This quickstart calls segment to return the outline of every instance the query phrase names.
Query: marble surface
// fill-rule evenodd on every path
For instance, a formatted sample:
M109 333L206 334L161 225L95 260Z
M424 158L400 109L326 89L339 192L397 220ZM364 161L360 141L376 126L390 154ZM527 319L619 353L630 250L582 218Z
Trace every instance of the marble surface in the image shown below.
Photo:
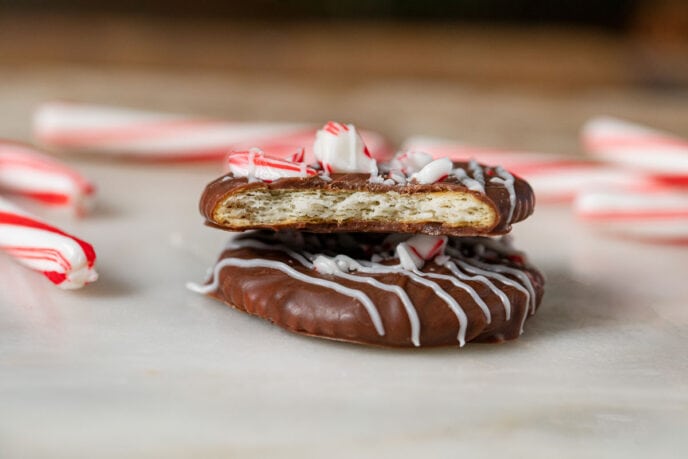
M566 207L539 206L534 217L515 228L516 241L548 275L547 292L539 314L529 321L522 339L501 345L472 345L459 349L398 351L368 348L296 336L186 290L185 282L201 280L229 234L204 227L195 206L203 185L219 173L214 166L139 166L105 162L76 162L100 187L95 213L82 221L54 213L51 220L95 244L101 280L78 292L61 292L41 277L0 256L0 457L286 457L493 457L685 457L688 452L688 281L688 248L634 243L600 236L574 221Z

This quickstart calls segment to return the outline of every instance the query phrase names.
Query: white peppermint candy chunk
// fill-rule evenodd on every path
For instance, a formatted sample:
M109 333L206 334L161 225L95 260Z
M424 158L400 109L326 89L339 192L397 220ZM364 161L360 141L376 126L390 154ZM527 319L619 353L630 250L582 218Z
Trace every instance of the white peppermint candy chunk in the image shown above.
M326 257L322 255L318 255L313 261L313 266L319 273L324 274L332 275L339 272L343 271L333 259Z
M304 177L316 175L317 173L314 169L307 167L305 163L297 163L265 156L263 152L257 149L253 149L248 151L231 153L228 157L229 170L237 177L247 177L251 180L256 179L268 182L287 177Z
M442 255L446 246L448 238L444 236L415 235L407 240L406 243L414 253L424 260L430 260L439 255Z
M441 158L433 161L424 166L419 172L413 174L412 178L416 180L418 183L425 184L431 184L443 180L452 172L453 164L451 160L447 158Z
M423 267L424 263L423 259L413 251L411 247L405 242L404 242L397 245L396 250L396 254L400 262L401 267L408 270L414 270L419 269Z
M317 131L313 151L316 158L327 173L352 172L359 172L366 173L373 172L377 173L377 162L372 157L355 127L351 124L345 124L333 122L328 122L322 129Z
M421 151L404 151L397 154L391 162L392 169L398 169L409 175L419 171L433 160L432 155Z

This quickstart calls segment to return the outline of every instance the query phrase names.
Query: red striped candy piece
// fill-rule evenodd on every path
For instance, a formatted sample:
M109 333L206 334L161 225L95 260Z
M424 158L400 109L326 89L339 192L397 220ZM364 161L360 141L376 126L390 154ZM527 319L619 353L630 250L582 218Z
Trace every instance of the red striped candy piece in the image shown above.
M595 190L586 190L579 195L575 203L576 214L581 219L613 234L654 242L679 243L688 243L688 192L675 188L658 186L653 189L638 191L617 189Z
M316 134L313 150L315 157L318 162L327 173L341 173L352 172L373 173L377 176L377 162L369 151L360 135L352 124L344 124L330 121L320 130Z
M90 206L95 190L93 184L83 176L71 168L27 145L5 140L0 140L0 192L11 194L37 201L48 206L73 208L78 214L83 214Z
M624 165L655 174L674 176L682 176L688 180L688 140L679 137L665 132L629 122L609 117L598 117L590 120L584 126L581 134L583 146L591 156L613 163Z
M86 284L97 280L98 276L94 268L96 257L93 247L88 243L57 228L39 220L10 203L0 198L0 248L22 264L45 275L48 279L59 287L65 289L74 289L82 287Z
M317 171L309 167L303 162L300 163L274 158L267 156L261 151L257 149L240 152L235 152L229 155L227 159L230 171L237 177L248 177L249 180L256 179L268 182L287 177L304 177L317 175Z
M415 235L407 240L406 242L413 252L415 254L424 260L429 260L433 259L437 256L442 255L447 243L447 236L442 236Z

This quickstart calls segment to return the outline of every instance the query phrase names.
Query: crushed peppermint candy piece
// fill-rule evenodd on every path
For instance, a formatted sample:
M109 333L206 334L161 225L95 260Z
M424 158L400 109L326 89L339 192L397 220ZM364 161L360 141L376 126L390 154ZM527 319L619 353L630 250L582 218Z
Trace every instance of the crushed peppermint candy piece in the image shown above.
M397 183L402 185L406 184L407 179L405 175L400 171L396 170L392 170L394 171L390 171L388 175L390 179Z
M303 163L305 159L305 148L301 147L299 150L285 158L286 160L297 163Z
M353 124L345 124L333 122L328 122L322 129L318 130L313 148L314 155L326 173L362 172L377 175L377 161L373 158Z
M257 179L262 181L269 182L286 177L301 177L312 176L317 174L316 170L306 166L306 163L300 163L268 157L260 149L252 149L248 151L230 153L228 157L228 162L230 170L235 176L242 177L248 177L249 181Z
M447 243L448 237L444 236L415 235L405 242L411 247L412 251L424 260L430 260L437 256L442 254Z
M452 172L453 164L451 160L447 158L439 158L427 164L418 173L413 174L411 178L416 180L418 183L425 184L435 183L443 180L448 177L451 172Z
M318 255L313 261L313 266L315 270L322 274L332 275L338 272L341 272L342 270L337 264L335 260L331 258L322 255Z
M29 268L41 273L61 289L77 289L98 279L98 275L95 269L96 253L90 244L55 227L27 213L10 202L0 198L0 250L8 254L16 260Z
M414 270L419 269L423 267L424 263L423 259L414 253L408 245L408 244L404 242L397 245L396 250L396 254L399 260L401 267L408 270Z
M390 170L399 170L403 173L409 175L418 172L427 165L432 162L433 158L430 154L419 151L404 151L397 154L390 163L391 167Z
M425 261L434 259L435 257L443 255L448 240L447 236L438 236L416 235L401 243L397 247L396 252L402 266L406 269L419 269L423 267Z

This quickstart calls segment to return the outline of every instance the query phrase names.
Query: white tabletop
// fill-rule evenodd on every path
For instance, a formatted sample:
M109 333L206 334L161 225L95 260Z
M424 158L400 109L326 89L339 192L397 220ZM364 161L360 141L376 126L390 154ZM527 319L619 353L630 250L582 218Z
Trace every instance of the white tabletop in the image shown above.
M229 234L202 226L196 202L204 184L219 174L213 166L130 165L104 162L75 163L100 186L95 214L81 220L53 214L51 220L96 245L100 280L80 291L66 292L54 288L47 280L0 255L0 457L103 457L135 455L145 457L225 456L240 457L492 457L496 455L540 457L685 457L688 452L688 248L642 244L602 237L576 222L565 207L539 206L535 215L514 230L516 242L547 275L546 294L539 313L527 323L525 334L519 340L500 345L470 344L462 349L412 350L374 349L297 336L184 289L186 281L201 281Z

